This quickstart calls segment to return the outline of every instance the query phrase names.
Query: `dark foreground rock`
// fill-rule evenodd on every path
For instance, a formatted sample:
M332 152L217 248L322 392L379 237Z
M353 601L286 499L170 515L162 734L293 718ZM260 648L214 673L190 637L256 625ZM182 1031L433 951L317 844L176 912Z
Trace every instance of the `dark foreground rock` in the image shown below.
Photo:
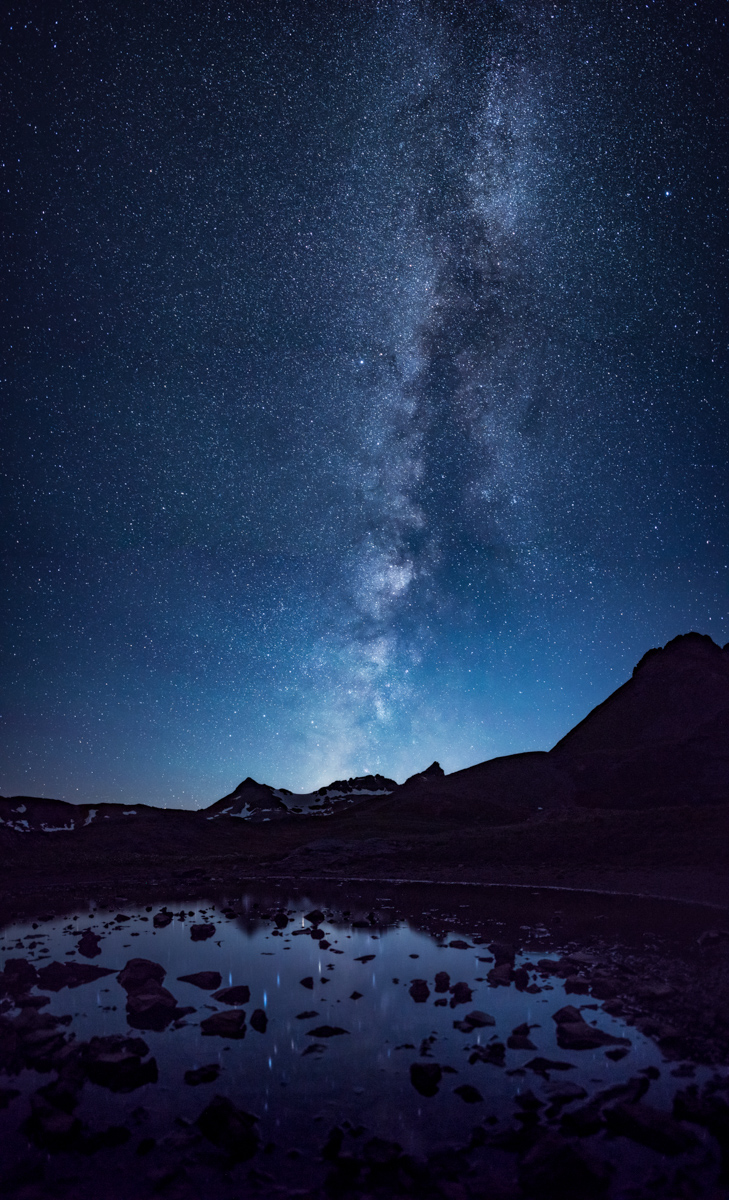
M246 1028L246 1015L244 1010L238 1009L232 1009L221 1012L215 1013L201 1022L200 1029L203 1034L209 1036L219 1036L234 1039L241 1039L245 1036Z
M235 1107L229 1099L218 1095L203 1111L198 1118L196 1124L202 1134L211 1142L222 1150L235 1162L246 1161L254 1156L258 1148L260 1139L255 1128L258 1118Z
M179 977L177 981L189 983L203 990L213 991L219 988L222 981L220 973L215 971L203 971Z
M81 1050L81 1062L90 1081L115 1093L129 1093L148 1083L156 1083L158 1079L158 1068L154 1057L146 1059L150 1049L142 1039L113 1035L105 1037L93 1037Z

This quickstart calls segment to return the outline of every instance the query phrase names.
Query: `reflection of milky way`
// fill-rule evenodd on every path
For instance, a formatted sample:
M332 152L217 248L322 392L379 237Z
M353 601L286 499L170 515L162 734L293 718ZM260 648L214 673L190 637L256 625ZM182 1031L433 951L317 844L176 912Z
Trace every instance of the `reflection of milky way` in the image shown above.
M291 6L285 17L266 3L205 15L184 1L172 17L157 6L129 24L68 8L53 43L29 21L10 29L11 101L18 116L6 156L10 278L4 294L14 357L4 376L11 423L5 657L4 793L196 805L229 791L246 774L298 791L376 769L399 780L437 757L448 771L494 754L549 746L625 677L645 649L693 627L727 641L723 253L725 234L724 63L711 8L624 8L395 0L377 5Z

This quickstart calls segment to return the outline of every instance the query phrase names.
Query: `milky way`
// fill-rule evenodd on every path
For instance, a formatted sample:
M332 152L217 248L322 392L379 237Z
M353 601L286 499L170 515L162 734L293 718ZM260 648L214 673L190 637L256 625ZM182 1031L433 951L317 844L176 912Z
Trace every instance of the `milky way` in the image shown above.
M623 679L645 650L693 627L727 641L726 402L727 43L724 10L717 5L517 4L375 3L160 6L143 15L114 4L15 7L1 32L14 118L4 137L7 444L2 792L110 800L206 804L248 775L298 791L374 769L400 779L437 757L448 770L518 749L547 748Z

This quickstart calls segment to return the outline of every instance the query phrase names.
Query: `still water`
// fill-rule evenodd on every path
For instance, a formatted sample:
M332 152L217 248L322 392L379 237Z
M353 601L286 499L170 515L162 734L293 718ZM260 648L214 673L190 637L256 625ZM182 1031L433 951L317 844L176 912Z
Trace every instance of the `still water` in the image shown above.
M244 1184L260 1191L319 1187L333 1157L331 1130L355 1154L374 1137L398 1144L403 1154L424 1163L433 1153L464 1144L473 1128L497 1129L518 1114L541 1108L559 1119L597 1092L643 1077L650 1105L668 1112L686 1073L699 1088L716 1074L709 1065L666 1063L658 1044L580 984L580 943L571 942L577 985L549 970L564 948L540 921L510 929L491 914L438 899L416 920L401 913L384 890L367 912L350 909L341 897L334 908L317 896L236 897L139 905L89 906L61 915L41 914L2 929L2 961L24 959L40 973L32 987L3 1001L5 1022L18 1021L29 996L49 999L33 1012L65 1019L56 1029L67 1048L118 1035L144 1040L136 1058L156 1062L156 1080L116 1092L106 1079L85 1078L65 1106L75 1124L64 1141L27 1122L34 1093L56 1078L62 1058L28 1067L16 1059L0 1077L0 1088L18 1093L0 1114L4 1189L7 1194L112 1195L240 1195ZM217 1095L255 1118L256 1154L235 1163L199 1131L198 1117ZM178 1005L137 1014L117 974L135 958L159 965L151 990L163 985ZM614 1177L626 1174L625 1146L636 1178L663 1157L655 1149L612 1137L603 1149ZM606 1037L601 1045L566 1049L555 1015L570 1004ZM95 980L52 990L49 963L82 964L113 971ZM701 1134L699 1182L716 1167L714 1149ZM237 1011L239 1027L210 1032L209 1017ZM122 1130L120 1145L91 1146L90 1136L110 1128ZM106 1172L123 1169L124 1179L104 1178ZM179 977L209 973L194 983ZM248 989L225 997L226 987Z

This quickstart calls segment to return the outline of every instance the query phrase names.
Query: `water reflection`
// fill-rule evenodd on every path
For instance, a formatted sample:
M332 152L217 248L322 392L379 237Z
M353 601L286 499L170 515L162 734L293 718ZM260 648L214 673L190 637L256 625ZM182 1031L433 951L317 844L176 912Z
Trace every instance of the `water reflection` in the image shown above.
M722 1093L711 1065L665 1058L672 1037L669 1025L636 1024L636 1004L672 992L655 974L660 932L654 935L653 978L634 966L647 956L613 927L579 940L569 937L586 913L551 915L552 931L522 908L496 913L494 903L464 901L454 889L423 907L417 922L404 900L375 895L372 907L328 907L323 899L243 896L216 901L99 907L7 925L3 931L0 1115L5 1192L97 1195L101 1177L109 1195L142 1196L169 1187L183 1195L236 1196L242 1179L260 1189L318 1187L326 1177L339 1191L374 1186L408 1194L422 1185L422 1166L438 1195L439 1154L461 1154L460 1166L447 1168L469 1196L477 1185L502 1195L549 1195L549 1178L559 1180L560 1195L619 1194L673 1162L676 1148L696 1194L718 1178L718 1146L703 1124L681 1125L668 1115L688 1076L699 1097L708 1084L719 1105ZM549 1158L550 1137L554 1157L570 1149L564 1179ZM108 1175L115 1163L125 1176Z

